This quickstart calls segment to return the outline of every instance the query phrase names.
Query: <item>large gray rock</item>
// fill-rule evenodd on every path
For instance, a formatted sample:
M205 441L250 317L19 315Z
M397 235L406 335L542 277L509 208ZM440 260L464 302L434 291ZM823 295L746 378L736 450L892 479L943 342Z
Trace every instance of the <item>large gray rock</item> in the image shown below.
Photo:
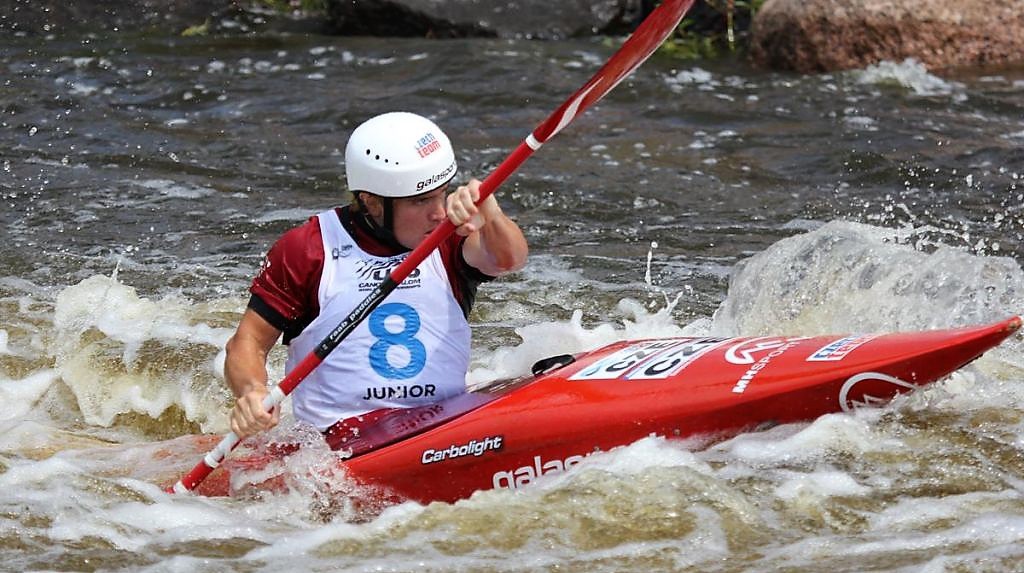
M230 4L224 0L150 0L94 2L47 0L0 0L0 31L11 33L38 34L86 31L98 34L150 28L157 29L170 25L182 27L194 24L202 24L211 14L224 9Z
M993 64L1024 61L1024 0L767 0L755 17L752 30L751 54L755 62L766 67L804 72L819 72L863 67L884 60L900 61L909 57L916 58L930 68Z
M652 0L351 0L327 0L327 11L333 27L340 34L355 35L442 37L492 36L505 37L547 38L553 39L630 29L651 8Z
M319 32L325 30L322 15L291 15L260 8L255 4L230 0L105 0L101 1L67 0L0 0L0 37L7 35L47 35L118 34L122 33L137 34L177 35L190 28L203 27L212 32L226 32L241 33L267 30L280 31Z
M656 4L654 0L325 0L326 13L310 13L297 16L275 12L249 0L129 0L84 1L36 0L0 0L0 34L37 35L136 33L179 34L186 29L200 27L211 33L239 33L268 31L327 32L355 35L434 37L500 36L550 39L606 33L629 33Z

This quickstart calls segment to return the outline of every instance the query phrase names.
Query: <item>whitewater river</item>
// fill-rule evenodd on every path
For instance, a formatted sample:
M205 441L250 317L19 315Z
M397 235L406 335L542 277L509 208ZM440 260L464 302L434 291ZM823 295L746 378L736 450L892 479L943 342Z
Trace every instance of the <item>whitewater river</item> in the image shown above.
M403 109L432 116L460 148L461 177L483 176L611 55L613 42L446 41L303 38L4 38L0 53L0 550L0 570L159 571L1024 571L1024 344L1018 335L950 379L886 406L745 435L704 448L651 438L592 458L572 472L518 491L485 492L458 504L403 504L372 515L324 499L322 484L281 494L222 500L165 495L161 489L198 460L174 452L187 434L225 432L230 397L221 380L224 345L247 301L247 286L265 251L281 232L344 198L342 157L351 127L378 112ZM879 332L975 324L1024 311L1024 68L962 71L936 77L911 61L820 77L766 73L739 61L698 62L656 57L529 160L500 191L501 202L526 231L533 252L526 270L484 287L472 317L475 338L470 383L521 373L539 358L629 338L681 334L749 335ZM282 376L283 352L272 355L273 377Z

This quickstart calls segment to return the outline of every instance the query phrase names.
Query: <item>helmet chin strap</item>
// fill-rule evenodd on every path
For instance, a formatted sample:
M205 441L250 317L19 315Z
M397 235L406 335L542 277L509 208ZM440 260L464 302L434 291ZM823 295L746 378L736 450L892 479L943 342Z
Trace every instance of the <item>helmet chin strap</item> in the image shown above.
M378 225L370 213L363 199L362 192L356 194L356 198L363 216L363 220L373 236L382 243L390 248L402 251L407 251L412 250L400 243L394 233L393 228L393 221L394 207L392 198L378 196L382 203L383 211L383 225Z

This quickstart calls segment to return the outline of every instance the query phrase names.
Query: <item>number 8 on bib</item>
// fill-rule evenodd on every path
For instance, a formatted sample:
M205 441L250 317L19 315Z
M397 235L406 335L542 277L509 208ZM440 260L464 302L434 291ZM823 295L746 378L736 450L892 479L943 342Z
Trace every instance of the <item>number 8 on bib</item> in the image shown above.
M405 303L387 303L379 306L368 318L368 325L370 332L377 340L370 348L369 357L371 367L379 375L388 379L407 379L415 376L422 371L426 364L426 349L421 341L414 337L420 329L420 317L414 308Z

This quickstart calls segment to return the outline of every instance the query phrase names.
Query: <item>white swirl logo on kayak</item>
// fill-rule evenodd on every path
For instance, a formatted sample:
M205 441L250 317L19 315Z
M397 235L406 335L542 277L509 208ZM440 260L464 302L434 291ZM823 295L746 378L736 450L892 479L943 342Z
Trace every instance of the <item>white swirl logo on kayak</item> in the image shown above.
M851 377L844 382L839 394L839 403L843 411L849 412L858 407L868 407L884 405L896 395L904 391L917 389L918 386L886 374L875 372L865 372ZM874 396L864 392L859 398L855 396L851 398L851 393L857 385L866 381L881 382L890 385L883 396Z
M787 344L807 339L810 337L779 338L771 337L762 337L747 340L732 346L725 352L725 357L728 362L739 365L753 364L756 360L754 355L777 349Z

